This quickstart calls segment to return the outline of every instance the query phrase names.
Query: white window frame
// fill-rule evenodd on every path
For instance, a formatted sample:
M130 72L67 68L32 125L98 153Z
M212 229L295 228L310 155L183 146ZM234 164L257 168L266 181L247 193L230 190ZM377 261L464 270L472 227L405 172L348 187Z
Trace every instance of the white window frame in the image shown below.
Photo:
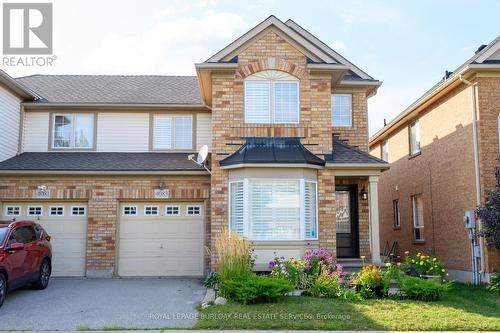
M138 216L138 207L135 205L124 205L126 206L122 206L122 216ZM134 213L132 214L128 214L125 212L126 208L132 208L134 209Z
M51 135L52 137L51 144L51 148L55 150L92 150L96 145L96 115L93 113L77 112L75 113L54 113L52 116L52 131ZM88 115L92 116L92 134L91 138L92 142L89 147L75 147L75 130L74 126L75 122L75 117L79 115ZM57 116L71 117L73 122L72 131L72 138L70 142L70 147L59 147L55 146L55 135L56 129L55 122Z
M17 205L9 205L5 206L5 216L20 216L22 214L21 211L21 206ZM14 209L17 208L18 212L18 214L10 214L8 213L9 209L10 208Z
M157 113L153 114L152 127L152 136L153 134L152 146L153 150L162 151L192 151L195 146L195 135L194 137L195 129L195 123L193 114L175 114ZM191 134L190 138L191 142L191 147L181 147L179 148L175 146L176 140L176 127L175 123L177 118L186 118L188 117L191 121ZM170 147L158 147L156 143L156 121L158 117L166 117L170 118L170 129L171 133L170 138Z
M412 202L412 209L413 229L413 240L418 242L422 242L425 241L425 238L422 231L425 227L425 223L423 219L424 218L422 215L422 224L421 226L417 226L418 216L418 203L417 199L418 197L422 198L422 205L423 203L423 199L422 194L416 194L411 196ZM418 239L416 238L416 234L415 229L419 229L420 238ZM422 209L423 211L423 206Z
M181 210L179 205L165 205L165 216L180 216L181 214ZM177 209L177 213L175 214L169 214L168 212L168 208L172 208L172 209L176 208Z
M339 127L348 128L353 127L353 106L352 104L353 96L352 94L344 93L340 93L338 94L332 94L331 97L331 121L332 127ZM344 97L349 97L350 103L350 115L349 120L350 120L349 124L344 124L338 125L340 124L334 124L334 98L335 96Z
M229 189L231 188L231 184L236 183L243 183L243 219L244 231L243 236L253 241L314 241L319 239L319 213L318 190L318 184L317 180L312 180L300 178L246 178L238 180L229 181ZM267 181L271 182L276 181L299 181L299 214L300 218L299 227L299 239L291 240L263 240L253 239L250 237L251 233L250 212L250 193L249 193L251 181ZM306 238L305 221L305 183L307 182L314 183L316 192L315 197L316 202L315 209L316 218L315 221L315 237ZM228 229L231 230L231 193L228 194Z
M43 206L37 205L33 205L35 206L27 206L27 216L43 216ZM30 213L31 208L40 208L40 214L31 214L31 211Z
M416 155L420 153L421 153L420 126L419 121L418 119L412 122L411 122L408 129L409 133L409 155L412 156ZM412 128L414 128L415 126L415 132L416 138L412 133ZM413 142L415 139L415 145ZM418 146L417 144L418 141Z
M54 205L49 207L49 216L56 217L64 217L65 213L65 207L62 205ZM57 209L62 208L62 214L53 214L52 210L53 208Z
M301 111L300 106L300 80L279 80L281 79L273 80L261 80L249 79L244 81L244 97L248 82L249 83L258 82L268 82L269 91L268 112L268 117L269 121L257 122L248 120L248 113L246 107L246 101L244 101L244 118L246 124L300 124L300 115ZM280 122L276 121L275 104L275 87L276 83L291 83L296 84L297 88L297 122Z
M145 205L143 209L143 212L144 216L159 216L160 214L160 209L159 205ZM147 208L154 208L156 209L156 213L152 214L151 213L147 213Z
M191 216L201 216L202 214L202 206L200 205L190 205L186 206L186 215ZM190 208L196 209L196 208L198 209L198 213L191 213L189 212Z
M71 216L86 216L87 214L87 208L86 206L78 205L74 205L76 206L71 206ZM83 214L75 214L74 211L75 207L76 208L78 209L83 208Z

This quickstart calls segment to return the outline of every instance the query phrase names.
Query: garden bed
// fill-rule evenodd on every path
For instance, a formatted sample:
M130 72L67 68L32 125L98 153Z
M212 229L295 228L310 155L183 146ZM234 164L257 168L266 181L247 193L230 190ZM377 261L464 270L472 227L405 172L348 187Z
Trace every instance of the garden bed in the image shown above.
M500 294L487 291L485 287L481 287L455 283L450 289L439 301L431 302L404 300L380 299L370 299L357 302L342 300L337 298L285 297L276 303L248 305L244 305L231 302L222 306L213 306L200 311L200 318L195 327L201 329L258 329L343 330L483 330L500 331Z

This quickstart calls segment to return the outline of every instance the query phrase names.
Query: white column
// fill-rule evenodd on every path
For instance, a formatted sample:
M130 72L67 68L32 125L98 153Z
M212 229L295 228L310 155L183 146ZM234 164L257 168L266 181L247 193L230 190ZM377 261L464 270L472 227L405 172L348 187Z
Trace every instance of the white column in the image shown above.
M381 263L380 252L379 222L378 199L378 176L369 176L369 203L370 225L370 239L372 259L373 263L377 264Z

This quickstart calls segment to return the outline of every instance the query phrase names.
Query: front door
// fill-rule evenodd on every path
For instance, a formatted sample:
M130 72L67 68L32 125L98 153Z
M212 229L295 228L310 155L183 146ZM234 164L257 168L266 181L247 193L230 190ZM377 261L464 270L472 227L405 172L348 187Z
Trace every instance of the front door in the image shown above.
M359 258L358 232L357 195L357 188L354 184L353 186L336 186L336 229L337 251L337 258Z

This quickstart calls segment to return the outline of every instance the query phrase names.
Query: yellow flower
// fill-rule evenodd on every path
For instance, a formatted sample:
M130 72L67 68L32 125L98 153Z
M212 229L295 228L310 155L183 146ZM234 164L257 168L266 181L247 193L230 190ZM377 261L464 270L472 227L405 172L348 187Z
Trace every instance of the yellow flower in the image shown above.
M420 261L420 265L423 265L425 263L422 261Z
M417 256L420 256L421 255L420 251L418 254L417 252Z
M446 276L449 276L449 273L447 273Z
M433 267L430 267L430 270L433 270Z
M413 259L410 261L413 263L415 263L415 260Z
M445 269L442 269L442 272L445 272Z
M436 260L437 262L437 258L433 258L434 263Z

